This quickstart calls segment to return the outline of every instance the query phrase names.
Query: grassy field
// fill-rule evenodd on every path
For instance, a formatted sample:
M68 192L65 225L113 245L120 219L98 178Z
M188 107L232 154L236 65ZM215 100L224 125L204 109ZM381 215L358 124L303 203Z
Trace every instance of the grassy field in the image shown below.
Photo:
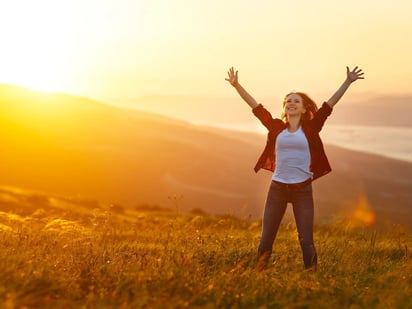
M317 272L304 272L294 224L282 225L268 270L257 273L255 260L261 224L228 216L214 216L202 214L180 214L174 211L164 211L147 208L125 209L120 206L109 207L96 202L33 194L9 188L0 188L0 308L270 308L412 308L412 265L409 251L412 246L412 235L398 226L379 231L370 228L352 227L346 223L316 227L315 238L320 260Z

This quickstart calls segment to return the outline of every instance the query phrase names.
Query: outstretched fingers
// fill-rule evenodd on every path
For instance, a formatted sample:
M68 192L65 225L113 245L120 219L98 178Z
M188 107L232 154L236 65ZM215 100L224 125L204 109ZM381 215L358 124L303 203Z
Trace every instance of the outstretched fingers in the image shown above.
M358 69L358 67L354 67L356 68L352 71L357 75L358 79L364 79L364 71L363 73L362 69Z
M355 66L353 70L350 70L348 66L346 67L347 71L347 75L348 79L352 82L357 80L358 79L364 79L364 72L357 66Z
M238 78L238 71L235 72L233 67L231 67L228 72L228 78L225 78L226 82L227 81L234 86L237 82Z
M364 75L364 73L360 68L356 73L359 75Z
M232 66L227 73L228 74L228 78L225 78L225 80L230 81L230 79L233 74L233 70L234 70Z

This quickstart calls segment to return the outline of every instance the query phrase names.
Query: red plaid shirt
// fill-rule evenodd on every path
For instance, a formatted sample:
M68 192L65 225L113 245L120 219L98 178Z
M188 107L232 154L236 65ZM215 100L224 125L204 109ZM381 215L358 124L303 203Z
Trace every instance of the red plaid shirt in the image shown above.
M331 114L332 109L328 104L324 103L320 109L318 110L313 119L302 123L302 128L308 141L311 158L310 171L313 172L313 180L314 180L330 172L331 168L324 150L323 144L319 135L320 132L327 118ZM268 130L267 142L265 148L258 161L254 169L256 173L262 168L274 172L276 164L276 151L275 147L278 134L287 127L286 123L277 118L273 118L269 111L264 108L262 104L260 104L252 110L254 114Z

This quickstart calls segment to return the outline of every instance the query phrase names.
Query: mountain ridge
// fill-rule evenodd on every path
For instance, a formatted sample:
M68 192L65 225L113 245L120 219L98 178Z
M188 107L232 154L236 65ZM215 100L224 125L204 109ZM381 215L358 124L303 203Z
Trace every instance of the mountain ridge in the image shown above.
M172 115L173 118L189 120L193 123L208 124L211 119L220 126L237 126L241 123L253 128L255 122L252 118L247 110L248 108L242 100L236 96L230 97L202 97L178 95L170 96L153 95L133 98L121 99L114 99L113 102L117 102L120 106L127 106L130 108L164 114ZM412 127L412 122L409 116L412 112L412 94L394 95L376 95L368 94L367 96L353 95L342 99L340 103L336 106L332 116L327 122L334 124L381 126ZM276 101L272 98L266 98L259 101L272 112L274 116L281 115L281 100ZM178 106L178 108L171 109L169 105ZM322 105L322 101L317 101L318 106Z
M59 194L86 196L131 207L143 203L176 206L183 211L198 208L211 213L226 213L254 218L260 218L271 175L265 171L255 174L253 168L258 156L263 149L267 137L263 135L221 130L192 125L186 122L135 111L102 107L97 103L91 108L81 108L82 98L60 99L68 104L59 112L58 107L50 117L47 108L33 116L28 110L24 112L25 117L20 117L19 106L30 106L30 96L24 100L5 96L0 91L0 137L3 143L3 148L0 154L0 185L9 185ZM318 220L328 220L335 215L348 215L363 203L377 213L379 220L387 217L396 222L410 224L412 186L408 180L412 172L412 164L325 145L333 170L331 174L314 182L314 189ZM55 96L45 96L52 101L63 97ZM395 209L389 208L385 205L397 205ZM6 107L13 103L13 110Z

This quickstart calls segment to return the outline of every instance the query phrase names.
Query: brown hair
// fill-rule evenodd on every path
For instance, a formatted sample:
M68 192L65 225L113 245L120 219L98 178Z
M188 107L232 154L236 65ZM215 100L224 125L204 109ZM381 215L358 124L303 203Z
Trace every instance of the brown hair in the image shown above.
M296 94L300 96L302 99L304 108L306 109L306 112L302 114L301 119L302 122L311 120L314 116L318 109L318 108L315 102L306 94L302 92L293 92L295 91L288 93L285 97L283 101L283 109L281 117L286 123L287 121L287 115L284 109L286 102L287 97L292 94Z

